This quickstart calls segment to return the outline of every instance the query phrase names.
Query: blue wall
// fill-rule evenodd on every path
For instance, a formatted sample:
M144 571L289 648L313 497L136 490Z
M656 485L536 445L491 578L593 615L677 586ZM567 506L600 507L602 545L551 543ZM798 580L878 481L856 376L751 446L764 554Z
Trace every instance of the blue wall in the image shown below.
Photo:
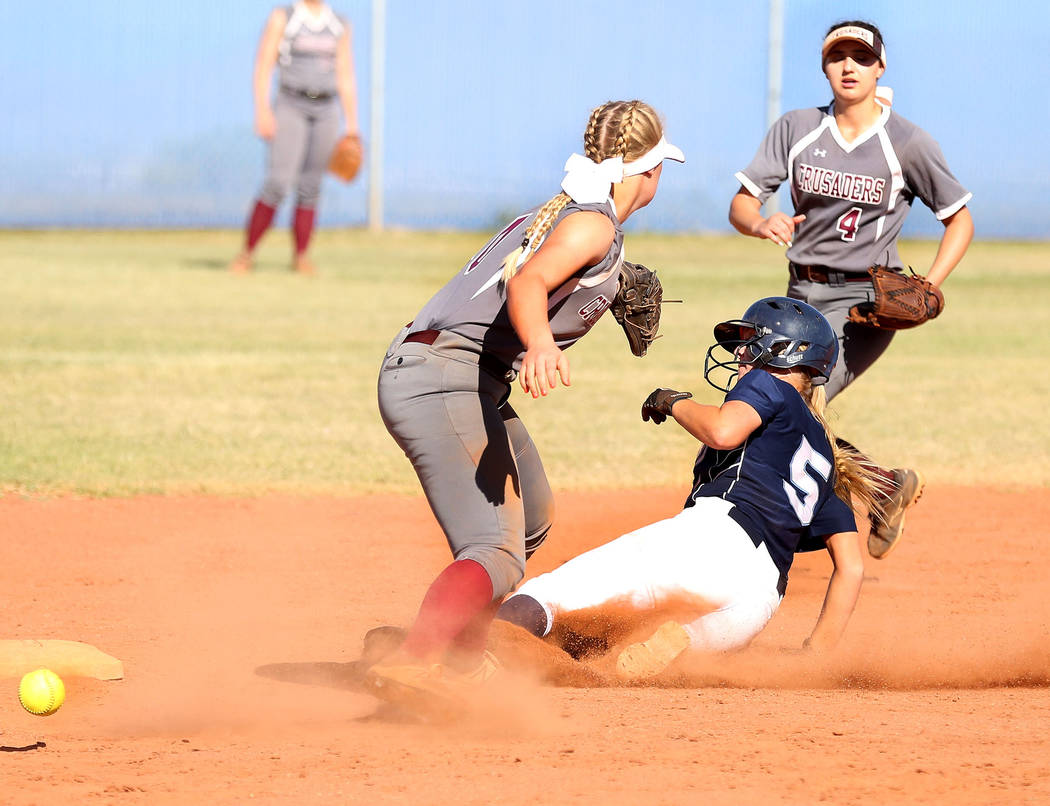
M511 213L544 200L556 191L564 158L576 149L590 108L608 98L644 98L665 114L669 137L686 151L688 164L668 166L657 202L631 221L637 229L727 231L726 208L736 185L731 175L749 161L765 130L766 0L727 3L702 0L534 0L526 5L474 0L388 1L385 191L387 224L408 227L487 227ZM264 148L252 135L251 73L255 47L271 3L258 0L184 0L175 4L121 0L60 0L48 4L20 5L5 11L7 40L0 50L0 108L8 114L0 133L0 226L239 226L262 179ZM1007 12L982 0L947 3L785 1L784 109L826 103L830 94L819 68L819 43L828 23L852 15L876 20L887 38L889 67L883 82L896 90L895 110L933 133L959 179L975 193L972 208L980 237L1049 237L1050 151L1042 144L1050 126L1050 61L1043 56L1050 12L1042 0L1017 0ZM370 4L367 0L335 0L334 6L353 20L363 127L369 126ZM326 179L322 226L364 224L366 178L348 187ZM905 229L909 234L936 234L941 228L921 205Z

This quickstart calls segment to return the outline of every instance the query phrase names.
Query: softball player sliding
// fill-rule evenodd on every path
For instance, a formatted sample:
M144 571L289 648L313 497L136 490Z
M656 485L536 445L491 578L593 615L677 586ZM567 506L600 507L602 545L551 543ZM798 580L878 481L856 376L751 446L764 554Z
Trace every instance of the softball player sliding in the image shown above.
M944 225L944 233L927 279L938 287L961 260L973 235L972 219L966 206L971 196L952 175L936 142L923 130L893 112L888 102L879 103L877 82L886 69L886 53L880 29L868 22L848 21L831 26L822 45L822 65L834 97L830 106L790 111L774 123L749 166L735 175L742 185L730 204L729 220L739 232L786 246L790 273L787 295L810 303L826 316L840 341L841 357L827 384L827 397L833 398L876 361L888 347L895 333L846 321L851 306L871 299L873 288L867 269L877 264L904 269L897 251L897 240L914 197L921 199ZM924 480L915 469L882 470L885 519L874 524L868 547L873 557L886 557L902 534L905 510L920 496ZM790 185L794 215L779 212L764 218L759 208L786 179Z
M260 40L254 74L255 132L270 144L266 179L246 223L244 248L229 267L237 274L251 271L253 251L272 222L277 207L295 184L296 205L293 217L294 270L308 275L315 272L307 252L313 229L322 180L341 129L340 109L349 135L358 133L356 87L351 50L349 23L320 0L302 0L293 5L273 9ZM272 105L269 97L274 66L279 66L279 89Z
M439 695L462 682L462 672L487 673L479 664L497 604L523 577L526 558L543 542L553 518L552 494L537 452L526 429L507 401L515 375L524 391L535 397L548 395L559 382L570 384L570 366L563 351L586 334L611 304L617 289L623 253L622 223L655 197L664 158L684 162L683 153L664 139L661 120L649 105L635 101L606 103L592 112L584 136L584 154L569 157L561 193L539 208L516 217L461 269L394 339L383 362L378 383L379 408L388 430L410 459L455 559L433 582L399 652L371 669L368 679L376 695L390 699L430 692Z
M788 572L796 551L826 546L835 564L821 616L805 645L822 650L838 641L855 606L864 573L856 518L844 498L865 506L872 503L870 476L852 457L835 449L822 415L825 384L839 353L836 337L827 320L813 306L780 296L754 302L740 320L724 321L715 327L716 344L708 351L705 379L728 393L722 406L696 404L689 393L657 388L642 405L642 417L658 424L670 416L703 444L694 467L694 486L681 513L620 537L527 582L501 606L498 616L543 637L569 613L607 605L630 605L642 616L671 602L702 602L703 611L690 623L667 622L647 641L626 647L617 659L618 672L626 678L646 678L661 672L686 649L711 652L744 648L769 622L785 593ZM711 377L721 367L737 372L722 386ZM714 350L723 348L731 353L731 360L716 360Z

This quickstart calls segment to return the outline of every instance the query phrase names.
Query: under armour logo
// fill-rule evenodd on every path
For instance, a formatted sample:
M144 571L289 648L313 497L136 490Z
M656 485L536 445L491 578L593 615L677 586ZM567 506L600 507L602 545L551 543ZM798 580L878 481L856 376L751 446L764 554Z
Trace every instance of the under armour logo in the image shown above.
M827 150L819 148L814 148L813 152L813 156L820 157L827 157Z

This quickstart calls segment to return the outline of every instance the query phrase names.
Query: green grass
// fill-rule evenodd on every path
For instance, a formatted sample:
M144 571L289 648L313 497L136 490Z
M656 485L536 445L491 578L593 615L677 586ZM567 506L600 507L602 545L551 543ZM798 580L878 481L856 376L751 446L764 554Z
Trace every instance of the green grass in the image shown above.
M271 234L253 277L233 277L224 270L239 238L232 232L0 232L0 407L0 488L27 494L215 494L408 492L419 489L409 465L382 427L375 400L375 377L387 343L429 297L486 239L477 233L368 233L320 232L314 254L322 273L310 280L288 272L285 233ZM833 404L833 427L881 461L919 465L934 482L1001 485L1050 485L1050 428L1045 414L1050 388L1041 360L1050 332L1050 244L976 243L946 286L947 310L937 322L900 334L886 356ZM650 484L686 486L696 443L673 425L642 425L637 406L654 385L688 388L709 403L719 396L702 381L702 364L714 321L738 315L757 297L784 292L787 274L779 251L767 243L736 237L633 235L627 241L630 257L660 269L667 295L687 302L664 307L663 338L644 360L630 356L624 337L609 316L571 352L574 386L535 402L518 392L511 397L539 446L556 489L622 487ZM928 266L936 244L906 243L901 252L917 268Z

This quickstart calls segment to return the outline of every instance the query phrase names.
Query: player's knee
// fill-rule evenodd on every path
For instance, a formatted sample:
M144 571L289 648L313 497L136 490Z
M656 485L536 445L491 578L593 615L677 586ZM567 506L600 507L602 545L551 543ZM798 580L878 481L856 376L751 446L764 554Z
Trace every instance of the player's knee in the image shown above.
M290 187L290 183L284 182L270 178L264 184L259 198L266 204L275 208L279 206L289 191Z
M690 647L695 650L708 653L734 652L746 649L770 621L778 608L780 600L779 594L774 590L760 590L740 598L729 606L702 616L684 627L690 639Z
M296 203L298 207L304 207L312 209L316 208L318 204L320 196L320 183L307 182L299 185L296 192Z
M493 599L498 600L514 589L524 576L525 566L525 560L524 555L512 553L501 547L491 546L475 546L457 556L457 560L471 559L483 566L489 575L493 589Z
M516 625L538 637L544 637L550 630L550 617L540 602L528 595L519 593L508 598L497 611L496 618Z

